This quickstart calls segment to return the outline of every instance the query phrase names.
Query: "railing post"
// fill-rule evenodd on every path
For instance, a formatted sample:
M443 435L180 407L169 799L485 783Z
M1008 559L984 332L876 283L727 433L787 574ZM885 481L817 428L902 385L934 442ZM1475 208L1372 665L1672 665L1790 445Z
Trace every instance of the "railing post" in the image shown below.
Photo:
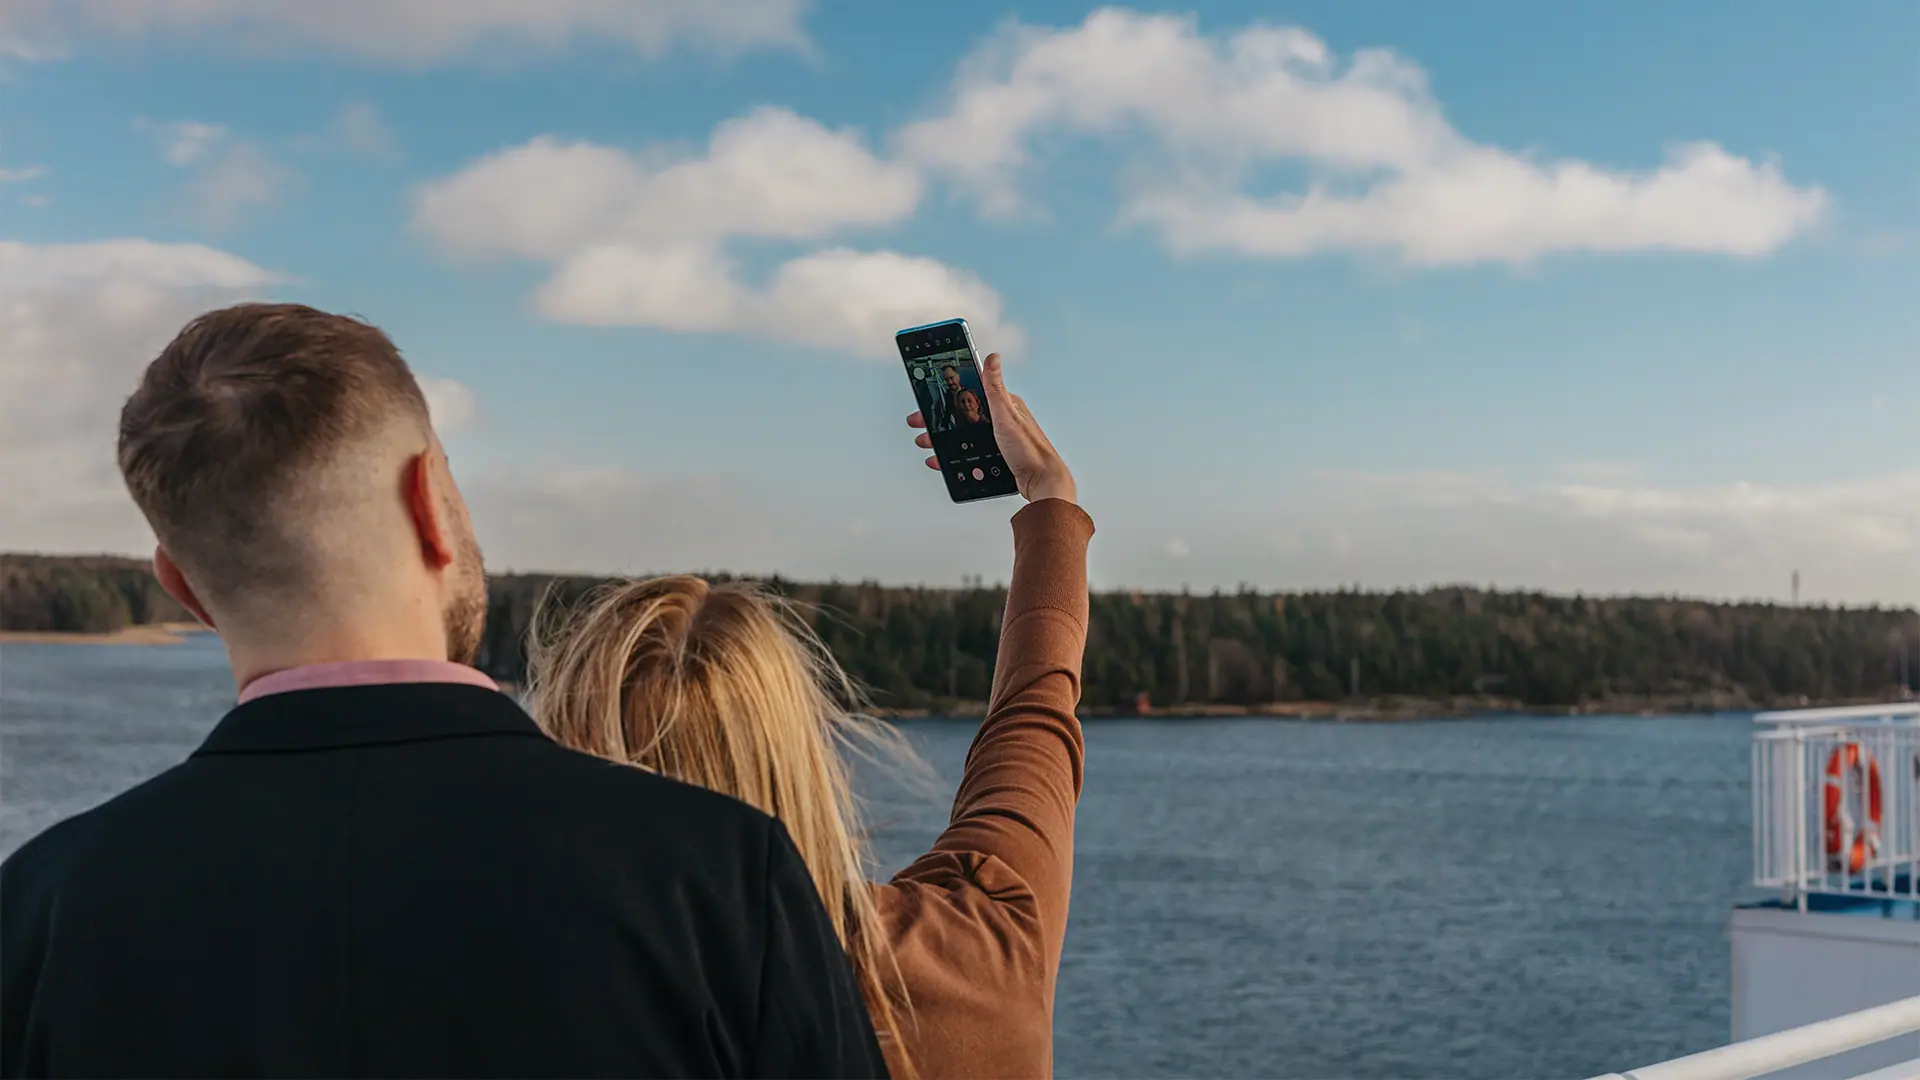
M1806 740L1804 731L1795 729L1792 741L1793 750L1794 776L1791 786L1794 811L1793 818L1794 885L1798 910L1803 913L1807 911L1806 820L1805 792L1806 776Z

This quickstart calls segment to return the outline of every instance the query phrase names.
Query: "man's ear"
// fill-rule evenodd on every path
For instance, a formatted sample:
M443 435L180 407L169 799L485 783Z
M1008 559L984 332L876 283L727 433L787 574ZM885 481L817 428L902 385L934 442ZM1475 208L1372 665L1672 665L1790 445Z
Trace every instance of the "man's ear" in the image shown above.
M413 457L406 466L405 493L408 509L421 545L422 556L433 569L441 569L454 562L455 552L445 501L439 496L436 463L437 451L430 449Z
M163 548L157 545L153 558L154 575L164 590L191 613L197 620L210 629L217 629L215 623L177 565Z

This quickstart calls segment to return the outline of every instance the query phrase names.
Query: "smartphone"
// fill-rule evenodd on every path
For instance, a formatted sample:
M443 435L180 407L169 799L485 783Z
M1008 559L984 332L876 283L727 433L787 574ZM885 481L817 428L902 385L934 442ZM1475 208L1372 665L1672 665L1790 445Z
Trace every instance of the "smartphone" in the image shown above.
M1017 484L996 443L978 354L965 320L957 318L898 331L895 339L932 443L932 447L952 501L961 503L1018 494Z

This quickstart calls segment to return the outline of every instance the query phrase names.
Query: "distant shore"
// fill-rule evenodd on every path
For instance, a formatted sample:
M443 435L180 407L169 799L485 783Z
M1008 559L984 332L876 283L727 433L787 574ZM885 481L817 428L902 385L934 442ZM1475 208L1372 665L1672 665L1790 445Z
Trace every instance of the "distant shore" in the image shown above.
M1083 705L1076 711L1082 719L1168 719L1253 718L1364 723L1532 716L1682 716L1750 712L1773 708L1829 707L1881 703L1875 698L1801 699L1758 703L1737 692L1619 697L1567 705L1532 704L1516 699L1487 695L1440 698L1393 696L1347 701L1294 701L1237 705L1192 703L1130 708ZM194 621L134 625L109 633L0 630L0 644L117 645L151 646L178 644L208 629ZM986 702L958 700L936 708L874 708L871 715L888 720L942 719L977 720L985 718ZM521 688L513 681L501 680L502 689L515 694Z
M1734 697L1677 697L1669 698L1624 698L1565 705L1532 704L1512 699L1474 698L1441 699L1391 698L1345 702L1308 701L1231 705L1190 703L1142 710L1083 705L1075 711L1082 720L1127 719L1191 720L1221 718L1251 718L1368 723L1540 716L1596 716L1675 717L1754 712L1777 708L1831 707L1883 703L1878 699L1814 699L1759 703ZM873 715L888 720L937 719L976 720L985 718L985 703L965 702L943 709L873 709Z
M0 630L0 644L121 645L169 645L181 643L190 635L206 632L206 628L195 622L166 622L130 626L108 633L84 633L49 631Z

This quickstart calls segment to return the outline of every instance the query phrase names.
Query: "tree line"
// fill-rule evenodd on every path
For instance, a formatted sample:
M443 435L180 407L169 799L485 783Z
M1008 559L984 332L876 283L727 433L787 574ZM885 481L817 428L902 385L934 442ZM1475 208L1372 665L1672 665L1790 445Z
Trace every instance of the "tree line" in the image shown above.
M1589 597L1451 587L1411 591L1103 593L1093 597L1082 699L1091 709L1116 711L1402 698L1430 701L1491 700L1538 706L1614 705L1755 707L1883 698L1920 686L1920 615L1910 609L1723 603L1652 597ZM773 577L763 584L803 605L821 637L882 708L935 710L987 698L1005 589L896 587L867 583L801 583ZM105 632L131 625L189 618L158 586L143 563L128 559L0 556L0 629ZM525 639L536 604L550 588L561 603L576 600L600 582L599 578L509 574L491 579L489 616L478 664L496 678L516 681L524 675Z

